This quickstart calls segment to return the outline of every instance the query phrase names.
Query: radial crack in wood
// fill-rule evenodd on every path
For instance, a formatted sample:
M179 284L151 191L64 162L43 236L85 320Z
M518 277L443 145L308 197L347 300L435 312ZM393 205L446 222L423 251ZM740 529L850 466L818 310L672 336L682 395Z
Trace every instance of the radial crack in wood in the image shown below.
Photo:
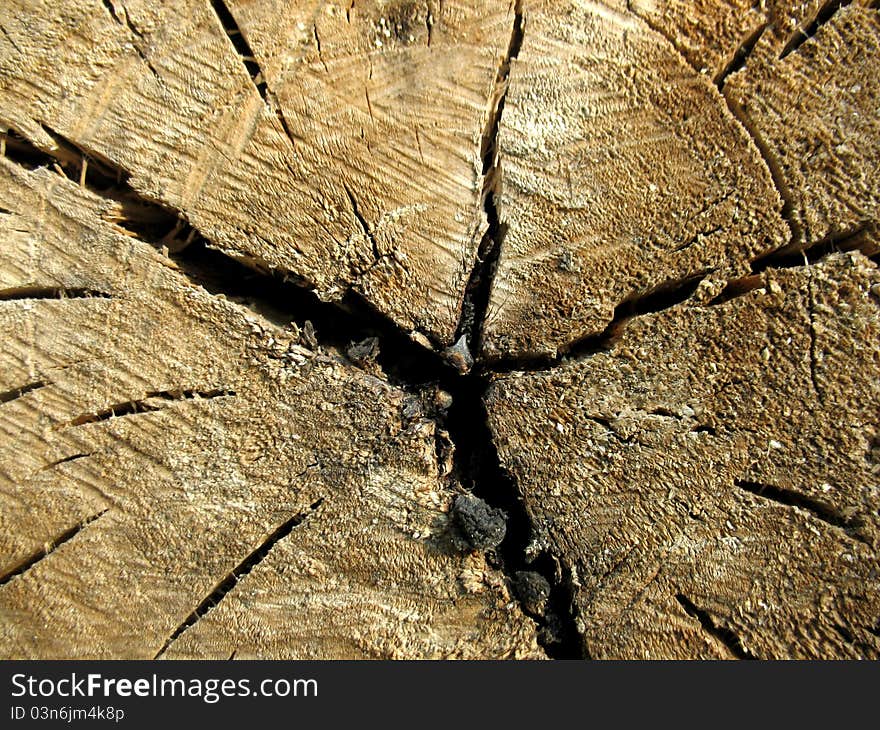
M490 112L495 76L512 32L513 8L506 3L420 2L293 2L276 0L242 3L116 1L104 4L77 0L61 4L8 0L0 44L0 122L48 151L58 147L44 124L89 154L105 158L128 173L134 190L179 212L217 248L260 268L284 271L326 299L338 299L355 289L402 328L445 348L453 341L467 281L487 222L482 208L481 131ZM354 211L347 190L357 199Z
M512 373L493 383L486 402L501 463L516 481L533 524L532 552L550 552L571 571L575 613L584 647L593 658L880 658L880 644L872 630L880 613L880 493L877 488L880 397L880 272L860 253L835 254L814 265L763 272L760 286L717 305L701 306L692 301L632 320L611 349L539 374Z
M704 291L748 270L750 259L788 243L788 232L780 214L781 202L758 150L708 78L691 69L664 37L635 15L596 3L525 2L523 6L524 36L518 56L512 63L498 146L501 174L498 204L500 223L506 229L484 329L483 355L490 360L557 355L579 339L602 332L620 303L693 276L712 274Z
M877 111L880 83L875 67L880 53L880 13L854 5L839 8L823 25L811 26L814 35L780 59L783 39L768 33L758 42L747 65L728 79L723 90L732 108L760 141L788 199L789 216L795 233L792 248L808 246L880 221L880 116Z
M0 0L0 627L0 656L41 658L666 657L879 657L880 298L878 0L308 0Z
M107 292L111 297L18 299L0 302L0 392L13 394L0 403L0 577L0 654L5 658L150 658L162 650L169 656L272 658L319 657L540 657L533 624L510 598L502 575L489 567L483 555L458 553L444 546L447 514L456 492L440 470L436 423L407 406L414 397L334 357L303 347L292 330L278 327L241 306L193 285L167 257L104 219L113 204L48 169L29 171L0 159L0 197L9 213L0 219L0 286Z

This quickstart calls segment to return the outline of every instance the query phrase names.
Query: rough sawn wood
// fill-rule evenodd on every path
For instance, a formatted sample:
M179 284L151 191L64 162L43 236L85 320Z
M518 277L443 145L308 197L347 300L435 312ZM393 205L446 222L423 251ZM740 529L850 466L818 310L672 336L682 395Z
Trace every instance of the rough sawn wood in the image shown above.
M877 272L880 187L880 4L875 0L111 0L0 0L0 656L44 658L544 657L651 658L877 658L880 654L880 279Z
M49 170L26 171L0 160L0 237L0 324L5 337L0 362L0 649L2 657L145 658L157 656L297 658L310 657L538 657L532 624L511 601L501 575L488 568L482 555L449 553L441 540L452 495L440 471L433 420L406 416L408 395L381 380L298 344L289 332L193 285L160 253L105 220L114 206ZM249 557L263 546L271 548L250 573ZM275 543L276 531L286 524L293 529Z
M514 15L508 3L410 2L286 2L210 3L206 0L41 2L4 0L4 33L0 35L0 122L51 152L57 135L129 172L135 190L179 212L216 246L258 267L282 271L334 301L353 289L404 328L445 347L453 340L466 284L485 225L482 203L481 137L491 112L497 69L507 47ZM246 40L247 64L226 32Z
M875 265L858 253L839 255L819 265L769 272L746 282L747 293L719 304L685 304L631 321L610 349L548 373L513 374L494 383L486 400L502 464L513 473L534 524L532 551L556 554L573 589L578 625L585 650L594 658L851 658L880 656L880 490L877 485L880 388L880 276Z

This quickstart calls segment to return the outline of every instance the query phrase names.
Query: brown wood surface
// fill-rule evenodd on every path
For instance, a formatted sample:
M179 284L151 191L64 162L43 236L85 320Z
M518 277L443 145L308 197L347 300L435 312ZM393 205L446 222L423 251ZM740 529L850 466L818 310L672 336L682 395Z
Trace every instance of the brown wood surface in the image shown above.
M877 658L880 653L880 420L880 279L878 273L880 10L876 1L586 0L251 0L0 0L0 614L0 656L42 658L545 658Z

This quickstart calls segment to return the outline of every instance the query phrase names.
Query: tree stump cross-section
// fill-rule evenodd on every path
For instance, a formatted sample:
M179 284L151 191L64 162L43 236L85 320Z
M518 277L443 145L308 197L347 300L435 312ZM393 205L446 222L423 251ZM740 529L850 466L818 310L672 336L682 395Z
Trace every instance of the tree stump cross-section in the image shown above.
M7 658L875 658L880 656L880 347L878 54L880 16L876 2L679 2L675 0L426 0L188 0L184 2L0 0L0 610L0 656Z

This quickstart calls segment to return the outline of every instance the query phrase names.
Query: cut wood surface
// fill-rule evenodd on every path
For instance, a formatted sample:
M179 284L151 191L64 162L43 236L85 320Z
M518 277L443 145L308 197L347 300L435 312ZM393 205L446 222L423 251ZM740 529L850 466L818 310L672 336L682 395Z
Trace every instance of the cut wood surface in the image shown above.
M880 301L878 203L880 199L880 8L876 0L697 0L184 0L0 0L0 557L0 656L39 658L801 658L880 658Z
M289 332L191 284L166 257L105 221L110 205L50 171L24 172L0 162L3 249L0 253L0 315L5 341L0 368L0 557L0 655L142 659L157 656L300 658L311 657L522 657L538 655L532 625L512 602L500 574L487 566L483 555L450 554L440 540L453 494L444 484L434 421L408 414L406 394L380 379L300 346Z
M729 78L723 90L739 116L760 142L786 202L795 245L810 245L825 241L845 241L863 236L867 228L875 228L880 208L880 115L878 109L880 86L876 65L880 52L880 15L876 10L854 6L841 8L823 24L812 28L814 35L801 43L798 35L784 43L769 33L760 38L745 68Z
M351 288L402 326L447 346L454 336L465 285L485 226L481 200L481 149L483 129L490 115L497 69L508 43L514 13L504 1L471 7L466 3L351 3L213 2L97 2L4 2L4 34L0 35L0 121L51 152L59 134L87 153L105 158L126 171L135 190L176 210L221 250L303 281L327 299L341 299Z
M756 658L879 657L880 579L880 492L877 485L877 405L880 400L880 273L859 253L838 255L822 264L768 272L745 283L741 295L713 305L686 304L632 321L607 351L548 373L510 375L493 384L488 396L488 409L502 463L517 481L534 527L532 551L553 553L565 563L585 650L596 658Z
M513 60L498 145L501 170L500 219L506 230L486 319L484 349L489 358L556 355L578 340L601 332L613 318L615 307L623 301L665 285L710 272L718 279L746 273L748 261L787 242L787 232L780 214L781 202L757 149L709 80L689 67L666 39L637 17L596 4L548 2L529 4L524 12L525 33L518 57Z

